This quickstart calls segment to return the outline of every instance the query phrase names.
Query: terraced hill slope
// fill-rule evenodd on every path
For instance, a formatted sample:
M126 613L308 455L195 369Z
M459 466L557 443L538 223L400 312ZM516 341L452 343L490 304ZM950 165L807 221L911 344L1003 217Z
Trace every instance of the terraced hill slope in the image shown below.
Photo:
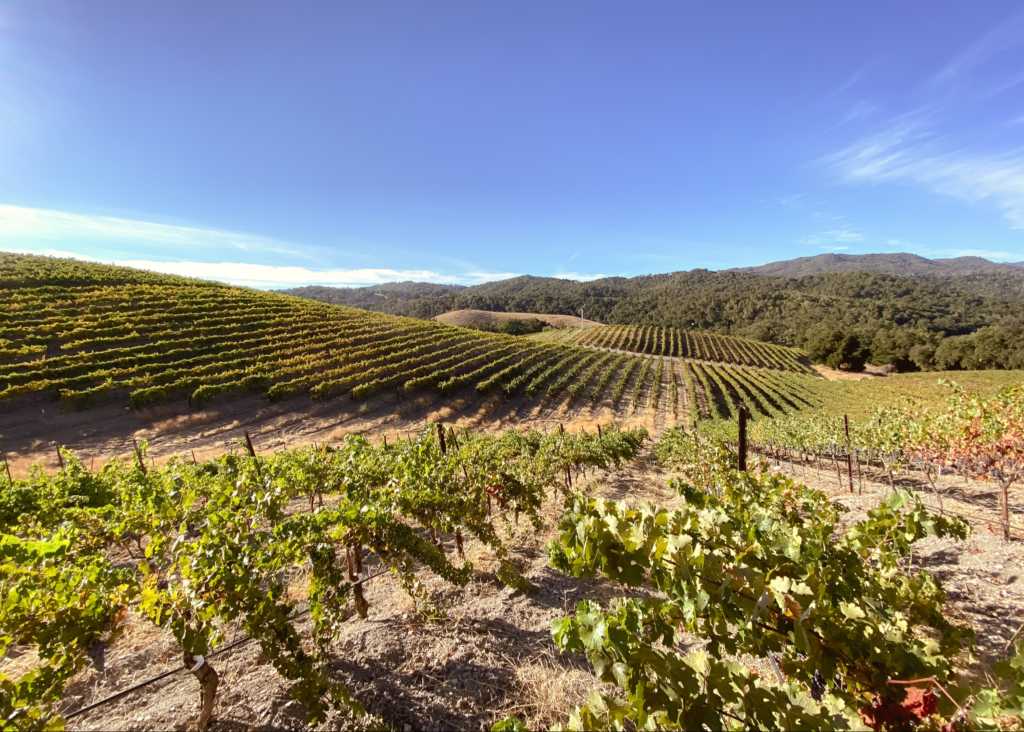
M468 330L435 322L378 314L289 296L76 261L0 253L0 402L54 399L69 409L121 403L137 408L165 402L193 408L243 393L260 394L272 400L308 395L317 401L342 396L361 399L380 393L404 395L421 392L480 400L492 393L544 405L572 404L630 415L649 408L677 420L732 413L741 402L765 414L803 405L802 366L792 350L716 336L645 330L639 352L660 354L657 360L600 346L620 347L629 329L589 328L574 342L545 342ZM674 337L672 349L650 345Z
M651 355L679 357L699 360L806 373L813 372L806 358L796 349L737 337L705 332L657 326L612 325L572 331L563 342Z

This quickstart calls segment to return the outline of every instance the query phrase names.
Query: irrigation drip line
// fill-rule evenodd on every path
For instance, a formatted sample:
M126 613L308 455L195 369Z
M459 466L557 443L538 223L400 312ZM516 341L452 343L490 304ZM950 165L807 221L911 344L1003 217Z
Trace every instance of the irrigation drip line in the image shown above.
M185 665L161 673L78 709L64 715L64 719L69 720L122 698L135 691L139 690L176 674L190 670ZM251 636L245 636L208 654L206 658L211 659L229 652L256 639ZM354 582L351 586L359 586L391 571L388 569L384 569ZM291 616L289 620L297 620L312 611L309 607Z

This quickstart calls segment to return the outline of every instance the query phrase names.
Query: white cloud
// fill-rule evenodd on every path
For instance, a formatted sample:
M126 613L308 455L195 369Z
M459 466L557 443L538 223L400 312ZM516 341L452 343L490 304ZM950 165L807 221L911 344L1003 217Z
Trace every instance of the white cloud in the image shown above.
M573 280L583 282L606 278L608 275L600 273L583 273L573 272L562 272L556 273L550 276L555 278Z
M321 270L289 265L269 265L227 261L211 262L178 260L168 261L141 259L102 259L70 251L46 248L11 248L4 245L3 250L9 252L78 259L85 261L129 267L167 274L224 282L231 284L259 288L286 288L307 285L319 285L343 287L357 287L409 280L442 284L472 284L508 277L503 273L495 273L491 279L484 273L474 273L467 275L449 275L427 270L404 270L387 268L325 269Z
M825 230L824 231L804 237L801 241L804 245L823 247L836 248L836 245L854 243L862 241L864 237L859 231L845 228ZM844 246L843 249L849 248Z
M145 244L210 249L227 249L250 252L265 252L295 255L301 254L296 248L268 237L220 229L175 225L125 218L74 213L65 211L0 204L0 243L16 244L31 241L54 241L64 243L74 240L102 241L107 244Z
M255 264L235 262L158 261L129 259L112 262L115 264L158 272L227 282L233 284L261 288L295 287L305 285L322 285L342 287L355 287L409 280L442 284L460 284L460 278L427 270L400 270L384 268L338 269L315 270L304 267Z
M853 72L839 85L827 94L827 97L837 97L843 95L852 88L860 83L873 66L875 62L873 60L867 62Z
M57 210L0 204L0 248L4 251L62 257L113 264L258 288L281 288L311 285L354 287L401 281L472 285L521 276L516 272L482 270L467 262L459 262L464 271L443 272L427 269L403 269L384 267L319 269L288 264L258 264L236 260L230 253L258 254L275 254L284 259L310 258L303 253L278 240L262 236L226 230L166 224L135 219L81 214ZM77 245L86 251L137 252L142 245L155 246L157 250L184 254L181 259L172 260L112 254L101 258L73 250ZM597 279L606 275L569 272L553 276L581 280ZM200 256L209 252L229 254L221 261L202 261Z
M851 106L840 122L840 124L846 124L862 120L872 116L878 111L878 106L864 100L860 100Z
M447 274L425 269L351 268L314 269L301 266L257 264L231 261L208 262L184 260L167 261L129 258L104 259L67 250L44 247L13 247L2 245L3 251L8 252L67 258L129 267L167 274L217 281L235 285L266 289L299 287L305 285L317 285L339 287L357 287L404 281L472 285L520 276L516 273L476 271L456 274Z
M908 122L904 118L875 134L861 139L824 159L841 177L850 182L863 181L873 182L892 181L921 185L935 192L970 202L990 202L999 208L1013 229L1024 229L1024 152L1018 149L1003 153L975 153L943 144L942 138L929 132L921 123Z
M991 62L1000 54L1021 44L1024 37L1024 13L1018 13L994 27L952 59L929 80L932 85L947 84L952 83L964 77L975 69Z

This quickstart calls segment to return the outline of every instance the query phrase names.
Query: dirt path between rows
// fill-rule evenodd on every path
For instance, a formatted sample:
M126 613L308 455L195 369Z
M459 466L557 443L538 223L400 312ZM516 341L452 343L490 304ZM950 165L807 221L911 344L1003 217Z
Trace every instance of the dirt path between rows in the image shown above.
M346 434L357 433L379 438L389 434L392 438L420 430L427 421L440 421L460 427L487 430L540 428L593 429L614 421L625 426L644 426L650 431L656 426L645 411L636 414L584 402L572 406L563 398L552 405L520 397L509 400L499 393L484 398L470 390L448 395L430 393L402 398L387 394L360 403L343 397L319 402L304 396L275 403L256 395L237 397L196 411L175 403L136 411L117 404L100 405L85 411L68 411L52 400L38 398L5 404L0 416L0 455L7 460L15 477L25 475L34 463L50 470L58 469L57 444L72 449L88 465L98 465L112 457L132 456L135 440L149 443L148 455L158 464L174 456L209 458L237 448L247 431L259 451L319 443L334 443Z

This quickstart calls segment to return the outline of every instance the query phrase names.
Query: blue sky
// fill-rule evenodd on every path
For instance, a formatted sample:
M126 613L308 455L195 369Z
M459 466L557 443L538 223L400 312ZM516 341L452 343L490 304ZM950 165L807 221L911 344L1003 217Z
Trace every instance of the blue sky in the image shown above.
M739 266L824 252L911 251L930 257L978 254L1002 261L1024 261L1024 12L1017 2L781 3L195 2L0 0L0 249L76 255L256 285L365 284L400 279L471 283L522 273L579 277Z

